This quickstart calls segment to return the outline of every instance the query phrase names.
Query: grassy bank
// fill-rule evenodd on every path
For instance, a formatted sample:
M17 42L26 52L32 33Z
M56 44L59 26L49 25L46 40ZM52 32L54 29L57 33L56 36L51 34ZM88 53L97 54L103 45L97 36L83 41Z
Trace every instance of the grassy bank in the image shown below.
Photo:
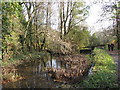
M106 51L99 49L95 49L94 52L95 55L91 57L90 58L95 65L93 68L92 72L94 73L90 75L89 75L87 79L86 79L82 81L84 82L80 83L83 87L88 88L107 88L105 87L110 88L116 88L118 87L117 84L116 68L116 66L112 58Z

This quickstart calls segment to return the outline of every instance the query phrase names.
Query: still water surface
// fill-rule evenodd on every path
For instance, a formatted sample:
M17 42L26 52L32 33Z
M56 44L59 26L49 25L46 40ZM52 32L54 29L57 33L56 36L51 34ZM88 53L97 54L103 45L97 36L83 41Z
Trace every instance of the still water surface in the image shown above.
M59 58L54 58L56 57L49 59L48 60L43 58L44 59L33 60L32 62L28 62L20 65L16 68L17 70L16 72L12 72L12 73L14 76L18 75L24 77L24 79L15 81L16 82L10 82L3 85L3 88L47 88L60 87L61 83L58 83L54 82L50 75L46 72L46 68L68 68L68 65L59 60Z

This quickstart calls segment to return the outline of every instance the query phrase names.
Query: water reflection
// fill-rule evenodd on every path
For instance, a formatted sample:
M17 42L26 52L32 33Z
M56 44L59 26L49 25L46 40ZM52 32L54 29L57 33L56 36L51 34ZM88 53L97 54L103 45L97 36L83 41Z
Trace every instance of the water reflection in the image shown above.
M58 59L52 59L48 61L47 60L46 67L48 67L57 69L66 68L64 69L70 68L70 66L64 62Z
M28 62L18 66L17 68L16 66L17 71L13 71L13 72L8 73L8 75L11 73L12 73L12 76L10 77L16 76L16 75L24 78L19 80L13 81L11 81L5 84L3 84L3 87L6 88L46 88L44 87L49 88L55 87L57 86L58 88L59 84L54 82L50 75L48 75L47 71L46 73L46 68L67 68L70 66L68 65L63 62L59 60L59 57L51 57L49 58L42 58L38 60L34 60L30 62Z
M59 69L57 68L61 68L61 64L60 66L61 62L54 59L51 60L49 60L46 64L47 67L55 68Z

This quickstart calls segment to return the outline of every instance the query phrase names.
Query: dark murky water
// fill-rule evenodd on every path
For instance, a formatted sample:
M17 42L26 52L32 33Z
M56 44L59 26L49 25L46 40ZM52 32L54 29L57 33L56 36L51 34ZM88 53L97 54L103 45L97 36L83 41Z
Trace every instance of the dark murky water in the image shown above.
M50 56L48 57L43 57L39 59L33 60L31 62L27 62L25 63L24 61L24 64L20 64L19 66L15 68L17 70L8 73L5 77L4 75L2 76L7 78L8 80L9 78L14 79L2 85L2 88L54 88L63 87L60 85L70 85L68 86L73 87L69 84L67 84L60 82L60 83L53 81L55 80L51 77L50 73L47 72L47 68L53 68L58 69L62 68L67 69L71 68L70 64L66 64L66 63L60 60L60 57L54 57ZM88 75L91 74L92 70L91 68L88 73ZM21 77L22 79L17 79L19 76L19 78Z
M57 58L53 57L55 58L46 59L42 58L44 59L38 59L31 62L25 63L23 66L23 64L18 66L16 69L18 70L14 72L12 72L13 75L11 76L16 76L14 77L19 76L24 77L24 79L15 81L14 82L10 82L3 85L3 88L47 88L60 87L60 83L55 83L51 77L46 71L46 68L68 68L69 66L61 61L60 62L59 58Z

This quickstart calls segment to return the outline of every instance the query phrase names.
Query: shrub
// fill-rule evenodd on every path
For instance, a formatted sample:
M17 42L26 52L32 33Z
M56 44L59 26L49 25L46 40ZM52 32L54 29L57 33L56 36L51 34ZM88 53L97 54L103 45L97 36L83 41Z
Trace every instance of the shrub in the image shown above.
M114 88L118 87L117 82L116 70L116 66L112 58L106 51L99 49L95 49L94 51L95 55L92 57L90 57L94 60L91 60L95 63L95 67L94 65L92 72L94 73L91 75L90 74L86 80L83 80L82 84L84 87L91 88L107 88L105 87L110 88Z

